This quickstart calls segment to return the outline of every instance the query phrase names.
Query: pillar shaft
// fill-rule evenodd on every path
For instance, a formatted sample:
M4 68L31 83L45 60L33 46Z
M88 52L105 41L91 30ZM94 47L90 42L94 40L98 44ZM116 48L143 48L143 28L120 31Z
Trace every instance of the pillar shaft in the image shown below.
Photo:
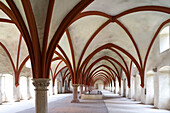
M16 86L15 83L15 77L13 77L13 100L16 102L20 102L21 96L20 89L20 85Z
M65 86L63 86L62 89L62 93L65 93Z
M119 95L121 95L122 91L121 92L121 87L119 87Z
M33 84L35 87L35 102L36 100L35 105L35 109L36 113L48 113L48 108L47 93L47 89L48 91L47 87L49 86L49 81L51 80L44 78L40 78L38 79L33 79Z
M85 92L89 91L88 90L88 86L86 84L85 86Z
M32 98L30 90L30 77L27 77L27 96L28 100Z
M52 85L52 95L55 95L55 88L54 90L55 86L53 87Z
M74 84L72 85L73 87L73 101L72 99L71 103L78 103L79 102L78 98L78 94L77 90L78 84Z
M83 85L80 85L80 95L84 94L83 93Z
M81 96L83 93L83 86L84 85L80 84L80 94L79 98L81 98Z

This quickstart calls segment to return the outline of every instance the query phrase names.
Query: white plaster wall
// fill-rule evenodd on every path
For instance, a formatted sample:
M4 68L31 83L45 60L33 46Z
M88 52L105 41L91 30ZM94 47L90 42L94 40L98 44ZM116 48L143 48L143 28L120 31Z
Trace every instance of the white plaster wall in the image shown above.
M4 101L7 101L12 102L13 100L13 76L8 74L9 75L5 74L4 75L4 87L3 85L4 89Z
M151 73L147 73L146 76L146 86L145 84L146 88L146 97L145 104L154 104L154 72L149 72ZM145 89L144 88L144 90L145 90Z
M32 98L35 98L35 87L32 83L32 79L34 78L31 78L30 83L30 91Z
M27 99L27 87L28 89L27 84L27 78L23 76L21 76L20 79L20 87L21 95L21 99Z
M31 82L29 81L31 81L29 76L28 78L27 76L27 96L28 100L32 98L31 91Z
M57 79L55 79L55 84L53 88L53 93L54 95L58 94L57 91Z
M2 74L0 72L0 106L2 103Z
M2 93L2 102L6 101L5 100L6 95L5 94L5 77L6 76L2 75L2 81L1 79L2 83L1 89Z
M157 72L159 73L159 95L158 104L158 108L165 109L170 109L170 70L168 71L161 71Z
M170 57L169 59L170 53L170 49L167 50L161 53L160 52L160 45L159 34L156 38L156 39L151 49L147 62L146 69L147 71L151 70L156 67L158 69L164 66L170 66ZM169 23L165 25L162 29L169 25L170 25L170 23ZM169 43L170 45L170 41L169 39Z
M52 79L49 81L50 83L48 87L48 91L47 94L48 96L53 95L53 88L52 83Z

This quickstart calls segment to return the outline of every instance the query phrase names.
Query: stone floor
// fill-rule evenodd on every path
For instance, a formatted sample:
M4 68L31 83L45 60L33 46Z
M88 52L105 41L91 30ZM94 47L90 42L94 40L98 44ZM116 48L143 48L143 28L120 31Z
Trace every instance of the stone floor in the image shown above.
M103 94L104 92L104 101L106 106L108 110L108 113L170 113L170 111L161 109L157 109L152 105L147 105L143 104L139 101L136 101L121 97L119 95L113 94L108 91L104 91Z
M112 92L106 91L102 91L104 95L104 99L102 100L80 100L80 103L70 103L72 99L72 95L70 94L59 94L54 96L50 96L48 102L49 100L48 108L49 106L49 113L170 113L170 111L166 110L155 109L154 106L150 105L144 105L137 101L135 101L121 97L118 95L110 93ZM0 105L0 113L33 113L35 112L34 103L35 105L34 100L25 101L27 100L19 102L11 103L5 103L2 105Z

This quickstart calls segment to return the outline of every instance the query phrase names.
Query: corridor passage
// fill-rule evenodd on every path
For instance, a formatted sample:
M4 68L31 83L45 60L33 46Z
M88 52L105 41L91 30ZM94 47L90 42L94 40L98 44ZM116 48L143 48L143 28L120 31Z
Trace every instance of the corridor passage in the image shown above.
M150 105L146 105L142 104L138 101L135 101L121 97L117 94L112 94L111 92L103 90L102 92L104 96L103 100L80 100L80 103L70 103L72 99L72 94L59 94L54 96L50 96L49 98L49 102L48 107L49 108L48 113L170 113L170 111L166 110L162 110L154 108L154 106ZM35 104L33 99L31 100L25 100L20 102L10 103L6 103L2 105L0 105L0 113L34 113L35 111L34 104Z

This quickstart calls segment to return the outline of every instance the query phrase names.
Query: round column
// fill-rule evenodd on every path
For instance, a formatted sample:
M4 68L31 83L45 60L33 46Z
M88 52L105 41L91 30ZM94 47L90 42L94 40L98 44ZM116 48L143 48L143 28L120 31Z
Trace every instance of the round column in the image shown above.
M48 89L46 88L48 87L50 83L49 84L50 79L42 78L38 78L40 79L33 79L33 84L35 87L35 109L36 113L48 113L48 108L47 93Z
M80 86L78 84L74 84L72 85L73 87L73 101L72 99L71 103L78 103L79 102L78 97L77 87Z
M88 85L85 85L85 92L89 91L88 90Z
M30 77L28 75L27 80L27 95L29 101L32 97L30 90Z
M81 96L83 93L83 84L80 84L80 94L79 98L81 98Z

